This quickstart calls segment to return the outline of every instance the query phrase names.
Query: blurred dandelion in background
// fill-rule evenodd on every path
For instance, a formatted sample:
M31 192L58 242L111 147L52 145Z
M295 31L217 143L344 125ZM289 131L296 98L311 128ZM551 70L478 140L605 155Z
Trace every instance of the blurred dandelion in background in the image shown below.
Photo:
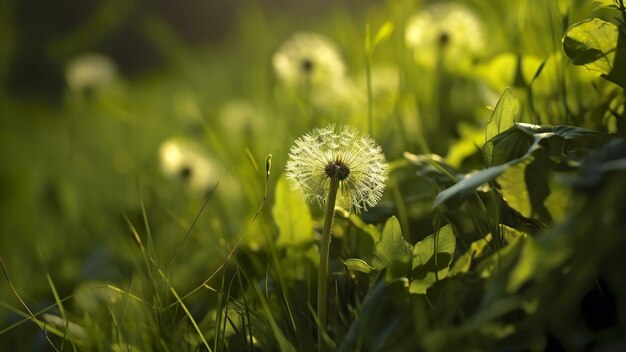
M288 41L283 44L273 56L272 61L275 71L280 80L284 83L291 86L314 85L329 85L336 79L344 76L346 70L343 60L335 44L325 37L316 33L302 32L298 32L291 37Z
M332 178L339 178L338 202L341 206L359 213L375 206L382 196L386 179L387 164L381 148L372 138L350 126L337 126L331 125L324 128L317 128L297 139L291 149L286 167L288 177L307 199L321 206L325 205Z
M159 150L160 163L163 174L168 178L183 184L188 192L193 195L203 196L219 181L219 168L205 153L200 146L191 141L180 138L171 138L162 143Z
M469 8L463 5L454 3L438 3L432 5L410 18L407 24L405 32L405 41L407 46L413 50L415 60L421 66L427 69L435 68L438 63L442 64L448 72L464 72L470 69L475 58L479 57L486 47L485 28L478 16Z
M311 105L320 110L333 111L350 111L361 102L364 102L362 93L358 91L353 81L347 76L345 63L336 45L329 39L319 34L307 32L297 32L278 49L272 58L274 70L280 81L286 88L297 95L306 98Z
M66 82L71 92L80 96L87 96L102 88L112 84L118 79L118 72L116 64L108 57L100 54L92 53L77 56L67 64L65 71Z

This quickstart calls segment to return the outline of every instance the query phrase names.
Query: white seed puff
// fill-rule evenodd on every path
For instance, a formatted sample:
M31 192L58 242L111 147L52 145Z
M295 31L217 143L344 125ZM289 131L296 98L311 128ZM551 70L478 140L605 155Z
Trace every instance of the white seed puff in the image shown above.
M324 128L317 128L297 139L291 149L286 167L287 176L300 191L306 199L322 206L326 203L326 199L330 186L332 177L337 177L339 181L339 187L337 195L338 204L358 213L365 211L374 206L381 199L387 178L387 164L381 148L372 138L352 127L331 125Z
M330 40L323 36L315 33L305 32L298 32L291 37L288 41L283 44L273 56L272 61L275 71L280 80L286 84L298 86L303 84L314 85L326 85L330 84L335 80L343 77L345 73L345 65L337 48Z
M481 20L470 8L458 3L440 2L429 6L409 19L405 32L405 41L407 46L413 50L416 62L421 66L431 69L440 61L446 69L452 71L460 71L469 69L474 59L480 56L486 47L486 30Z

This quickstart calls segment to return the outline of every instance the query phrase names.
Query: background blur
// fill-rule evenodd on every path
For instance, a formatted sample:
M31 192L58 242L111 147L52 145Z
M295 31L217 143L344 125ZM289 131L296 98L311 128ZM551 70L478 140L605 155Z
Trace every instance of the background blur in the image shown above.
M485 168L480 151L491 109L507 86L524 102L520 120L540 124L568 124L615 133L616 119L605 112L617 94L614 86L571 64L562 53L562 37L567 27L592 15L610 19L612 14L591 1L491 0L452 1L453 7L436 10L441 1L401 0L292 1L288 0L133 0L81 1L5 0L0 2L0 254L16 289L34 312L54 303L54 289L64 298L96 284L111 283L130 291L141 290L142 259L132 232L136 229L143 239L152 234L155 256L163 268L177 258L172 282L180 292L189 292L217 269L228 250L252 220L265 194L265 155L273 154L269 197L265 209L246 234L242 248L246 263L262 276L277 234L277 216L270 213L292 141L313 127L344 122L368 130L382 146L394 172L380 205L362 217L366 223L380 224L391 215L398 215L407 241L414 243L434 232L432 202L442 186L423 176L432 170L409 168L403 153L437 153L460 173ZM276 53L298 58L297 32L319 34L311 39L313 64L342 76L305 81L281 71L276 62ZM36 326L28 322L0 335L0 351L8 345L23 350L47 350L41 333L32 342L23 336L35 336ZM0 280L0 329L20 321L20 306L4 279ZM98 310L97 291L78 296L68 304L83 322L98 316L109 322L109 313ZM309 233L290 243L296 250L280 248L281 262L316 261ZM469 212L449 217L467 234L467 243L483 237ZM408 40L413 16L431 8L416 26L430 42ZM319 227L320 209L303 206L310 226ZM204 299L190 300L195 313L216 309ZM373 50L366 51L366 37L381 35ZM336 62L319 52L336 52ZM370 92L366 86L368 70L372 79ZM302 285L304 273L293 274Z

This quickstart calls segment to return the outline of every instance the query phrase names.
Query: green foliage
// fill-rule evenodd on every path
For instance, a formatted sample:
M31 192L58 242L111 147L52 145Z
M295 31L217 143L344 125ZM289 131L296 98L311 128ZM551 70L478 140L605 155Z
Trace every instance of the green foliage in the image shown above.
M298 192L290 188L286 179L282 176L276 184L274 205L272 209L272 214L279 231L279 235L277 241L277 246L298 246L311 241L312 219L307 205Z
M386 268L393 277L402 277L407 275L410 269L411 257L410 245L403 238L399 222L395 216L387 220L383 229L380 239L376 244L372 266L379 270Z
M520 114L520 107L519 100L513 96L511 90L507 88L499 99L497 104L486 127L485 137L485 141L488 141L500 133L514 126L516 120L519 120ZM486 163L491 166L491 161L489 158ZM490 156L491 154L486 149L485 153Z
M572 60L575 65L581 65L590 71L594 72L617 84L626 89L626 59L624 46L626 42L626 34L620 31L616 25L597 18L593 18L576 23L570 27L563 38L563 47L566 53Z
M437 281L441 280L448 276L449 268L454 256L456 245L456 237L453 229L451 225L446 225L440 229L435 233L428 236L414 245L412 252L412 278L409 289L411 293L421 294L425 294L428 288Z
M344 260L344 265L350 270L364 273L368 274L372 272L375 268L369 265L366 261L356 258L352 258Z

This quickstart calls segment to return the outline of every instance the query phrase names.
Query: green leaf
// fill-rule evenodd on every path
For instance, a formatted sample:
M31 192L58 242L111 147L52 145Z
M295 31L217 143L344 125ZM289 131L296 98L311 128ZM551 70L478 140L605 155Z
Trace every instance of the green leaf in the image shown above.
M379 270L387 268L393 277L398 277L407 275L410 269L411 255L410 250L410 246L403 238L399 222L395 216L393 216L387 220L379 241L376 244L372 266Z
M532 207L529 193L527 188L526 179L526 169L529 164L533 162L534 158L532 156L505 169L503 173L495 179L499 186L500 184L500 192L504 201L512 208L519 212L523 217L530 218L532 214Z
M520 251L523 245L524 241L516 240L503 247L499 248L496 252L482 259L477 265L475 270L482 278L488 278L493 276L500 272L505 271L505 269L510 268L518 257Z
M366 234L372 239L373 243L379 241L381 234L377 227L371 224L367 224L357 215L353 212L350 212L340 207L336 207L336 213L350 222L350 224L354 226L361 231Z
M476 188L483 184L489 183L494 180L508 168L509 164L500 165L491 167L476 173L463 179L449 188L437 194L433 204L433 209L445 203L448 208L455 208L459 206L471 195L475 192Z
M475 241L470 244L470 248L463 254L457 258L457 260L454 264L450 270L449 275L455 275L469 271L473 260L480 257L488 246L492 240L492 236L489 232L485 237Z
M495 108L487 125L485 135L485 141L488 141L500 133L514 126L515 124L515 120L518 120L520 116L520 104L518 99L513 96L509 88L507 88L500 98Z
M437 207L444 204L450 208L458 207L481 185L494 181L510 168L531 158L536 160L526 164L527 168L532 166L534 172L527 172L531 177L533 186L541 185L534 194L528 193L535 211L545 210L544 201L548 195L545 191L547 182L548 168L558 163L569 163L576 164L593 148L597 148L610 140L611 136L605 133L572 126L542 126L523 123L516 123L513 127L495 136L485 144L485 150L489 146L491 153L485 152L486 157L491 157L493 166L464 178L436 196L433 207ZM503 184L508 185L507 180L519 191L521 184L519 180L521 175L515 175L513 170L510 175L500 180ZM542 150L547 151L539 158L538 152ZM515 192L511 190L510 197Z
M281 177L277 182L275 194L275 203L272 209L272 214L279 231L279 235L277 241L277 245L282 246L287 246L300 245L312 240L312 220L309 209L306 203L298 192L289 188L288 183L285 177Z
M380 28L375 36L372 44L373 46L374 47L388 38L393 32L395 27L392 21L386 21Z
M449 275L458 275L469 271L473 262L492 252L487 249L491 248L489 243L493 242L493 237L491 233L488 233L485 237L472 242L469 249L463 254L459 256L450 270ZM501 235L507 245L511 245L519 240L527 237L527 234L505 225L500 225Z
M412 269L417 268L415 267L425 265L432 258L436 247L437 253L446 253L453 255L455 250L456 242L456 237L454 234L454 230L452 226L448 224L443 227L436 233L428 236L414 245L412 252ZM450 263L446 263L445 266Z
M523 127L525 124L518 123L513 127L499 134L487 141L483 147L483 151L487 166L501 165L517 158L524 156L535 142L534 135L536 133L532 133Z
M344 260L344 264L349 270L359 272L366 273L370 273L370 272L375 269L368 264L368 263L363 260L356 258L352 258Z
M448 275L449 267L452 261L456 247L456 238L452 225L446 225L434 234L428 236L421 241L415 244L412 251L412 275L413 279L410 286L410 293L425 294L427 289L436 281L446 277Z
M568 29L563 40L563 47L567 56L570 57L575 65L581 65L590 71L596 73L609 80L619 85L623 88L626 88L626 48L622 46L626 40L616 25L596 18L579 21Z

